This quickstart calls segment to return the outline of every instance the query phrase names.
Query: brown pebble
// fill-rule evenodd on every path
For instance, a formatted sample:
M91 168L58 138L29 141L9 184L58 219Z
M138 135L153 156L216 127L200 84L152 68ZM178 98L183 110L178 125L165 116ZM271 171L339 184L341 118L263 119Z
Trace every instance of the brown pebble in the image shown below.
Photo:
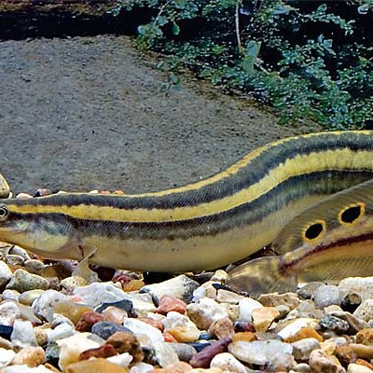
M251 342L257 339L254 333L252 332L237 332L232 338L232 342L240 341L244 341Z
M359 358L359 359L356 360L355 364L361 365L366 367L372 370L373 370L373 364L370 363L365 360Z
M90 332L93 325L98 322L104 321L104 318L100 313L92 311L87 311L82 314L80 319L77 323L76 326L76 330L80 332Z
M57 313L61 314L69 319L76 325L81 318L83 314L84 313L88 311L93 312L92 308L89 307L85 305L79 304L69 301L61 301L56 304L54 312Z
M162 322L146 317L139 317L138 320L142 321L148 324L153 326L158 329L162 332L163 332L164 328L164 324L163 326Z
M266 332L274 320L280 316L280 312L274 307L259 307L261 308L254 309L252 312L252 318L255 330L258 332Z
M208 330L208 332L219 339L222 339L226 337L232 338L235 335L234 328L232 321L228 318L223 318L213 322L210 326Z
M122 324L123 322L128 316L127 312L124 310L113 306L109 306L102 312L102 316L103 316L105 321L108 321L113 322L118 324Z
M373 346L368 346L361 344L355 344L353 343L349 345L354 353L360 358L367 359L373 359Z
M128 369L121 367L117 364L111 363L105 359L101 358L96 359L88 360L70 364L66 369L66 373L87 373L91 372L100 373L128 373Z
M116 332L109 337L106 341L106 344L112 345L119 354L127 352L133 356L134 362L138 362L143 361L144 355L139 342L135 335L129 332Z
M133 279L123 287L123 291L128 292L140 290L144 285L145 287L145 282L141 280L135 279Z
M157 307L156 312L167 315L166 314L169 312L174 311L183 314L186 312L186 303L179 299L173 296L167 295L163 295L160 299L158 309Z
M263 306L268 307L276 307L282 305L287 306L291 310L297 307L300 303L300 301L297 294L293 293L288 293L280 294L274 293L271 293L267 294L262 294L258 299L258 300Z
M225 338L221 340L214 343L209 346L205 347L204 349L193 356L189 363L194 368L208 368L213 357L218 354L227 351L227 345L232 342L231 338Z
M45 353L43 349L44 348L38 347L29 346L22 349L13 357L12 362L13 365L26 365L31 368L36 367L43 363L45 360Z
M325 353L319 349L316 349L311 352L309 360L309 363L312 373L345 373L345 369L340 365L338 360L334 356L330 356Z
M44 367L50 370L55 373L61 373L61 371L59 370L51 364L50 363L46 363L45 365L44 363Z
M289 343L295 342L302 339L309 338L314 338L318 340L319 342L323 342L323 338L320 334L316 332L316 330L311 327L305 327L300 330L295 334L285 339L284 342Z
M167 332L165 332L164 334L163 332L163 337L165 342L169 342L178 343L177 339L171 334Z
M373 328L366 328L359 331L356 336L356 343L361 344L368 345L372 345L373 343Z
M79 361L86 360L90 359L91 357L100 358L106 358L112 356L114 356L118 354L114 347L111 345L106 344L97 348L84 351L79 355Z
M354 363L357 359L357 355L349 345L344 345L346 346L337 346L335 352L336 356L343 366L348 366L349 363Z

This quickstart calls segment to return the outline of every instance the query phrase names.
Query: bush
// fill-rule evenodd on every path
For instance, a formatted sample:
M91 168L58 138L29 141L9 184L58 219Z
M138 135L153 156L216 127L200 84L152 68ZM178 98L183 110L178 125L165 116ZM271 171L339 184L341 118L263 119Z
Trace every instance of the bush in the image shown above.
M373 40L370 36L370 27L373 11L373 0L322 3L316 2L269 0L128 0L118 3L117 11L123 8L130 11L141 6L155 12L150 22L138 27L138 43L143 48L149 48L168 54L167 59L158 66L172 74L171 83L178 81L175 77L180 66L187 66L199 76L229 91L240 91L273 106L282 112L282 122L298 122L302 120L312 120L332 129L362 128L373 120Z

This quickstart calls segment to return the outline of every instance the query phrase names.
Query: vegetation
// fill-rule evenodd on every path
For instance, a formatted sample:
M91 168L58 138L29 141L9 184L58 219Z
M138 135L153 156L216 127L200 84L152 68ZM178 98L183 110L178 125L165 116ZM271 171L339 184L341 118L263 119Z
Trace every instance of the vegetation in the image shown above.
M262 102L270 104L282 111L282 122L297 122L311 119L329 128L337 129L362 128L371 125L373 118L373 41L371 27L373 11L373 0L345 1L332 1L324 3L319 1L247 0L120 0L115 11L125 10L132 11L141 7L150 14L149 22L138 26L138 42L140 46L166 53L168 58L158 66L169 72L170 85L178 83L177 72L181 66L187 66L199 76L229 91L238 91L256 98Z

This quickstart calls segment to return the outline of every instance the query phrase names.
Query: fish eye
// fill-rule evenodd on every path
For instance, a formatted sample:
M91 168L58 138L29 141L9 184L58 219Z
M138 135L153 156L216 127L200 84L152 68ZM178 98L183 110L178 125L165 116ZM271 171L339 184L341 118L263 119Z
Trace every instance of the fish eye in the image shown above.
M312 241L317 239L321 237L325 230L325 222L323 221L318 221L313 224L307 227L307 228L304 233L304 239L307 241Z
M341 224L352 224L358 221L363 216L365 209L365 205L361 203L357 203L359 204L349 206L339 214L339 220Z
M8 215L8 210L6 205L0 205L0 221L1 221L5 220Z

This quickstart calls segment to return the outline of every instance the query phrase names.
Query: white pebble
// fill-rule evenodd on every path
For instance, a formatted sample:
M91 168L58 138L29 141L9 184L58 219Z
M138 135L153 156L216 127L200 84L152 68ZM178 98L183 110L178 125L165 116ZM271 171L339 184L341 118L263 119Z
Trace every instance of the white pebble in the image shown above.
M3 349L5 348L0 348L0 368L3 368L8 365L16 354L13 350Z
M131 330L135 335L140 334L145 334L150 339L153 344L157 342L161 342L164 341L162 334L159 329L156 328L142 321L132 318L126 318L123 323L123 326Z
M107 358L107 360L114 364L116 364L125 368L127 368L133 359L133 357L127 352L121 354L113 356Z
M240 373L246 373L247 371L245 366L237 359L230 353L222 353L215 355L210 364L210 368L217 367L215 368L220 368L223 372Z
M35 334L35 331L31 322L29 321L15 320L13 326L13 330L11 334L11 341L13 345L18 348L21 348L29 346L38 346Z
M251 317L252 313L255 309L262 308L263 306L261 303L251 298L247 298L245 297L239 301L239 320L247 322L251 322L252 321Z

